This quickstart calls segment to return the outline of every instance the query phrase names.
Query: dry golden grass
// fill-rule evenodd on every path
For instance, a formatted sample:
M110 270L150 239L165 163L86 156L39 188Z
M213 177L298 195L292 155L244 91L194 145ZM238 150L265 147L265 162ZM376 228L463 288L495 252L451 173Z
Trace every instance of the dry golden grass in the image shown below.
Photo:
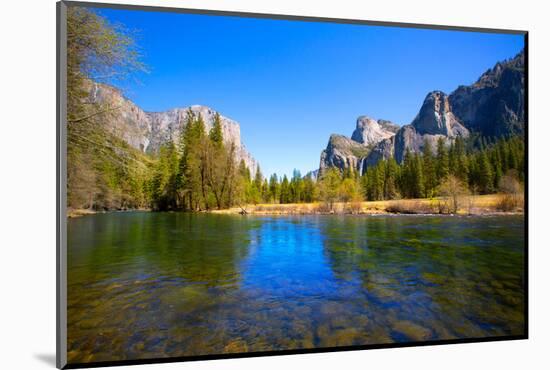
M333 205L332 209L327 205L321 202L309 203L275 204L266 204L248 205L243 207L248 214L270 215L315 214L385 214L389 213L412 214L427 214L448 213L447 200L443 198L434 198L430 199L409 199L359 202L347 203L338 202ZM489 195L462 196L459 202L458 214L474 214L478 215L503 213L502 206L505 194L493 194ZM239 207L234 207L229 209L212 211L213 213L228 214L238 214L243 210ZM523 208L522 201L518 206L508 211L519 213L523 212Z
M88 215L96 214L97 212L93 210L87 209L69 209L71 208L67 209L67 217L70 218L74 218L83 216Z

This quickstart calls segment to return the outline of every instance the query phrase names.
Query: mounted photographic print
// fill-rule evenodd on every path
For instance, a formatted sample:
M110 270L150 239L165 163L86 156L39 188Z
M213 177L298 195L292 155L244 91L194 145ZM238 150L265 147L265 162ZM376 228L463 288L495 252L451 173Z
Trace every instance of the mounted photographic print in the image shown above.
M58 368L68 368L471 342L527 338L527 31L498 30L92 3L60 2L58 12Z

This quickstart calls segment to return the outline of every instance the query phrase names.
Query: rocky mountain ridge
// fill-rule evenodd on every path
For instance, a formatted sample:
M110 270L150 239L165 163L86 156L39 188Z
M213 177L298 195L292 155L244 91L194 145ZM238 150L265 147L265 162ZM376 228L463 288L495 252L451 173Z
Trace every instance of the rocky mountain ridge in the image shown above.
M216 111L206 106L194 105L189 107L172 109L164 112L146 112L124 96L117 88L101 83L89 81L89 99L91 103L99 103L111 107L112 110L104 121L105 128L111 133L120 138L136 149L149 154L156 154L162 144L171 141L177 144L182 130L185 126L185 118L189 108L196 116L200 114L204 120L207 133L212 127ZM220 114L224 140L227 145L235 144L237 161L243 160L253 175L254 175L258 164L241 141L240 130L240 125L235 121Z
M332 134L327 145L321 154L319 170L321 174L327 167L337 167L343 169L351 167L363 174L366 168L376 164L379 160L394 157L398 163L403 161L406 151L419 152L423 149L424 143L429 142L434 151L440 137L448 145L458 137L468 138L472 133L482 136L494 138L523 134L525 122L524 105L524 50L511 59L497 64L480 76L476 82L469 86L460 86L449 95L437 90L428 93L417 115L411 123L401 127L385 120L375 120L366 116L361 116L357 119L356 128L350 138L342 135Z

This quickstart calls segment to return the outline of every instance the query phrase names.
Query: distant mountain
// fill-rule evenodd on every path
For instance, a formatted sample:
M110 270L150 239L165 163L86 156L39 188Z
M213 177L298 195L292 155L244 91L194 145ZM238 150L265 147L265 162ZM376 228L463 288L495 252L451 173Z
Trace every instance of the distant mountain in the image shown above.
M425 142L428 141L435 150L439 138L443 138L448 143L460 136L465 138L469 136L469 130L463 126L451 110L448 96L444 93L440 91L434 91L427 95L418 114L411 124L402 127L391 137L378 142L376 145L364 159L363 168L376 164L381 159L387 159L393 156L399 163L403 161L406 151L417 152L421 151Z
M186 110L191 109L195 115L201 114L207 131L211 129L216 111L206 106L194 105L190 107L177 108L162 112L146 112L124 96L118 89L108 85L89 81L90 102L98 103L115 108L104 121L104 125L107 130L127 143L132 147L144 153L153 154L157 153L161 145L169 141L178 143L181 132L185 125ZM251 172L255 174L257 162L247 150L240 137L240 125L235 121L221 115L222 128L224 140L227 144L234 143L236 148L236 157L238 161L243 160Z
M461 86L449 95L439 91L430 92L426 97L415 119L409 124L401 127L385 120L375 120L362 115L357 119L356 128L351 137L334 134L330 137L326 149L322 151L319 168L320 172L329 167L337 167L343 169L351 167L363 174L366 168L376 164L379 160L394 157L398 162L402 162L406 151L421 152L425 142L429 142L434 150L438 140L442 137L448 146L456 137L466 138L473 134L489 138L497 138L523 134L525 125L524 102L524 50L512 59L498 63L486 72L471 86Z
M345 136L336 134L331 134L327 147L321 154L320 168L319 170L321 174L327 167L337 167L341 169L348 168L348 167L357 168L361 159L367 156L370 151L370 147L357 142Z
M399 126L387 120L380 120L376 121L366 116L361 116L357 119L356 128L352 134L351 139L357 142L367 146L375 144L384 139L391 137L399 130Z

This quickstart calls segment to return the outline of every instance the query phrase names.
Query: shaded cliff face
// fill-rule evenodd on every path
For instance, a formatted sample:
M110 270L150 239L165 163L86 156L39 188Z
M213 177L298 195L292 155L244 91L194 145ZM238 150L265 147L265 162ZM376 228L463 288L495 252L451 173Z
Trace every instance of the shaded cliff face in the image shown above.
M216 111L208 107L196 105L190 107L173 109L165 112L145 112L131 101L123 96L117 88L103 84L90 82L90 102L97 102L113 109L106 117L104 124L107 130L123 140L133 147L143 152L151 154L157 153L161 145L170 141L178 144L182 129L185 127L185 119L188 109L192 110L195 115L201 114L208 132L212 127ZM226 145L234 144L236 149L236 157L238 161L243 160L254 175L258 164L241 141L239 123L221 115L222 132Z
M500 137L524 133L525 123L525 108L524 104L525 84L525 75L524 52L523 49L517 56L507 61L497 63L493 68L487 71L473 84L469 86L461 86L449 95L449 101L456 116L471 132L477 132L484 136L491 137Z

